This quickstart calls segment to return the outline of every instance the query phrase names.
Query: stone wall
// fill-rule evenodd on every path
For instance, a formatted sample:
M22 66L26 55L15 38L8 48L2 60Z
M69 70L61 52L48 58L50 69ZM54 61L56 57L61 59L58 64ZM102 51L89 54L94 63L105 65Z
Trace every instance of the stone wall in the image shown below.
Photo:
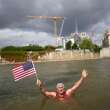
M100 57L103 58L110 57L110 48L103 48L100 52Z
M91 59L95 59L100 57L100 54L95 54L91 52L77 51L61 51L59 52L55 52L47 53L43 56L38 58L39 61L50 61L53 60L51 61L58 60L78 60Z

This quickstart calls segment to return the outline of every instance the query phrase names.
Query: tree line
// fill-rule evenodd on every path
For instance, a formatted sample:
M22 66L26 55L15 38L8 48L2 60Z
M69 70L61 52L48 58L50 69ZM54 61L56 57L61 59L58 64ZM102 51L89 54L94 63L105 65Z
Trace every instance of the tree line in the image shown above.
M33 51L32 52L33 59L37 60L38 58L38 56L42 56L43 55L47 52L55 51L55 49L56 47L49 45L42 47L44 46L35 45L31 45L31 44L28 46L17 46L19 47L15 46L8 46L1 48L0 53L1 57L6 60L9 61L16 61L14 62L22 61L26 61L28 57L29 53L29 52Z
M88 50L92 52L97 53L98 52L99 53L102 47L99 46L95 44L93 44L91 40L86 38L84 38L80 43L76 43L76 41L73 45L71 40L66 43L66 49L69 50L79 50L80 49L86 51L84 50Z
M29 44L31 45L25 46L9 46L1 48L0 53L1 57L6 60L9 61L16 61L14 62L22 61L26 61L28 58L31 51L32 53L31 52L32 59L37 60L39 55L40 56L41 56L48 52L50 52L55 51L56 47L57 49L58 47L57 47L50 45L45 46L33 45ZM97 45L92 43L92 41L90 39L84 38L80 43L76 43L76 41L73 45L71 41L68 41L66 44L66 50L84 50L84 53L87 49L88 50L92 52L100 52L101 49L102 48ZM62 48L62 46L58 46L60 47L58 48Z

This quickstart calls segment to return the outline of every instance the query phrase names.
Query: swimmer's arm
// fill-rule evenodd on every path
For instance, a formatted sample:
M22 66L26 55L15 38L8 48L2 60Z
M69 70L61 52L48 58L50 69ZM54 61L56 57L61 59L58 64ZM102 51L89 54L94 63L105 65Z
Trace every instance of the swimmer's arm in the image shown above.
M38 83L36 83L40 90L42 94L48 97L55 97L56 96L56 92L50 92L45 89L42 82L38 79L37 82Z
M42 94L48 97L56 97L56 92L53 92L47 91L44 87L40 87L40 90Z
M78 88L82 83L84 79L82 76L72 87L68 89L66 93L69 95L70 95L75 92L75 90L79 89Z
M56 96L56 92L52 92L46 91L45 90L44 95L48 97L52 97L55 98Z
M70 95L76 91L74 90L77 90L83 82L84 80L87 76L88 75L86 70L84 70L83 69L82 74L80 78L71 88L67 90L67 94Z

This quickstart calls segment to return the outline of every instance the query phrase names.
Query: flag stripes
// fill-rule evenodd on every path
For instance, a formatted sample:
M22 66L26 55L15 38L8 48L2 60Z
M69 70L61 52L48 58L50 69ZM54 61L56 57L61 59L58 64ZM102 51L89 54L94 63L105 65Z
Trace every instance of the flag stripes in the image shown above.
M31 75L36 74L36 71L34 65L33 66L32 62L28 62L30 61L27 62L24 64L19 65L21 66L15 67L13 68L12 71L14 78L15 81L17 81Z

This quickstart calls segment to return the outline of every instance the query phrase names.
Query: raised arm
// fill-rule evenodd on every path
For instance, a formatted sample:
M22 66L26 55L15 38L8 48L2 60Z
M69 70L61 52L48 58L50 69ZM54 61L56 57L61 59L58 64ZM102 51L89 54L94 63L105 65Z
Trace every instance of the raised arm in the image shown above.
M42 84L41 80L37 79L36 85L38 86L42 94L48 97L56 97L56 93L54 92L50 92L45 89L43 83Z
M66 91L67 94L70 95L76 91L74 90L77 90L80 85L81 85L83 81L88 75L87 71L85 70L83 70L80 78L73 86Z

